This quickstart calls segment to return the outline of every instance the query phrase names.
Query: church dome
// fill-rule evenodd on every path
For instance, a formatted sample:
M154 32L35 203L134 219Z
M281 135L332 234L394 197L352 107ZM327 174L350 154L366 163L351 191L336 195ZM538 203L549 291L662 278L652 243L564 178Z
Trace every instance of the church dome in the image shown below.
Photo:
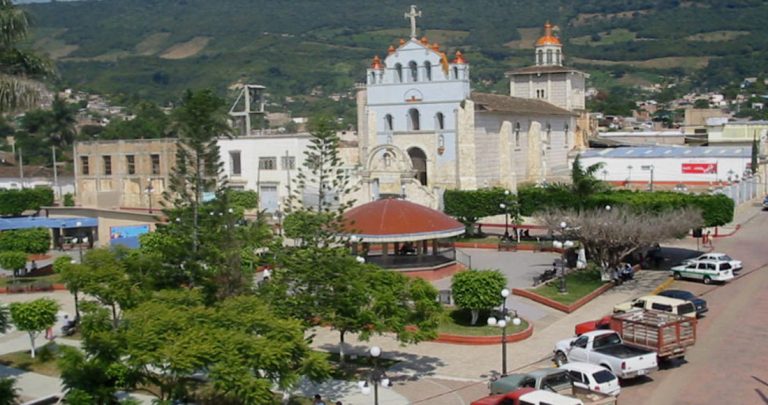
M387 198L367 203L351 209L344 214L344 227L347 234L359 238L364 242L376 242L413 241L443 238L459 235L465 232L464 225L442 212L409 201Z
M379 56L377 55L375 55L372 63L371 66L372 69L382 69L383 67L383 65Z
M553 35L553 25L548 21L544 26L544 35L538 39L535 45L538 46L554 45L555 46L562 46L562 45L559 39Z

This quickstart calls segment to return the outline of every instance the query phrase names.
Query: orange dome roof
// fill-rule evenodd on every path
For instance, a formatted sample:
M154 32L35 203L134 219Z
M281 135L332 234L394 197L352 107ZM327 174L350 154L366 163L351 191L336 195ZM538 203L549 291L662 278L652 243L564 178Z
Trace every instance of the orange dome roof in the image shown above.
M550 22L546 22L544 26L544 35L538 39L535 45L538 46L553 45L558 46L562 46L562 45L559 39L553 35L553 26Z
M383 64L382 64L380 59L378 55L375 55L375 56L371 65L371 68L376 69L381 69L383 68Z
M464 225L442 212L408 201L397 199L382 199L358 206L344 213L344 222L343 226L346 232L360 238L365 242L410 241L435 239L463 234L465 230Z

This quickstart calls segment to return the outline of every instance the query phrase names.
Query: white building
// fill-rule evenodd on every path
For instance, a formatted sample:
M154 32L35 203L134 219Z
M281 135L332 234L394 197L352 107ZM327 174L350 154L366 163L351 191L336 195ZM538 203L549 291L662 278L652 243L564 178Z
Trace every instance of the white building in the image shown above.
M689 187L715 186L740 179L751 164L751 147L658 147L630 147L586 150L580 154L582 167L587 167L601 162L604 166L597 172L597 178L608 182L614 185L632 188L647 189L653 175L653 184L657 189L671 188L679 184L683 184Z
M411 19L411 39L399 41L399 46L390 46L384 60L376 56L366 74L366 81L358 93L358 124L360 156L360 191L356 198L359 203L375 199L382 194L405 194L409 200L437 208L444 189L475 189L483 187L498 186L515 189L518 182L566 178L568 173L567 158L569 150L583 146L575 137L577 112L570 109L584 106L583 81L579 91L564 89L576 82L554 82L571 96L559 106L548 99L530 92L517 97L472 92L470 85L470 65L458 50L452 60L435 44L431 44L426 37L417 38L415 18L421 15L413 8L405 17ZM537 56L542 49L546 54L552 44L537 44ZM544 63L562 63L562 54L556 57Z

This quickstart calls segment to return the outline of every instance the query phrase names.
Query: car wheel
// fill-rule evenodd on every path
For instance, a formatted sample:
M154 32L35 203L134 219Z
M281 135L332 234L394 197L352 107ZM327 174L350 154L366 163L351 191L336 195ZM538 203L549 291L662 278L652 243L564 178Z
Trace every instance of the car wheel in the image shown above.
M711 278L707 276L703 280L704 284L707 284L708 285L712 283L712 282Z
M676 280L680 280L682 278L681 273L677 272L676 271L673 275L673 278Z
M554 362L558 367L568 363L568 361L567 357L563 352L559 351L555 354Z

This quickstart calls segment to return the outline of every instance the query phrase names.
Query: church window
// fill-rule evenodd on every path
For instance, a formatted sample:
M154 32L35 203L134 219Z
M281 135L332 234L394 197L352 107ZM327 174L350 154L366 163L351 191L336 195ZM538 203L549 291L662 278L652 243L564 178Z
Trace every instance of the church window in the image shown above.
M546 135L545 140L548 149L551 148L551 140L552 142L551 135L551 129L552 131L551 125L552 124L548 123L546 125Z
M432 79L432 67L430 62L429 61L425 61L424 65L425 73L425 77L427 81L431 81Z
M542 65L543 63L543 51L539 50L537 53L537 65Z
M396 80L399 82L403 82L403 72L402 65L399 63L398 62L395 66Z
M567 123L565 123L564 128L564 147L567 148L568 148L570 143L569 134L569 124Z
M371 72L370 75L370 84L375 84L375 72Z
M385 152L383 155L383 162L385 167L389 167L391 166L392 156L389 152Z
M546 63L547 65L551 65L553 62L553 51L551 50L547 50L546 53Z
M438 112L436 115L436 126L438 130L443 130L444 128L444 116L442 113Z
M458 67L454 67L453 70L454 74L454 78L458 80L459 78L459 71Z
M411 109L408 111L409 121L409 129L413 131L419 131L420 129L420 114L418 110L416 109Z
M409 63L410 77L411 82L417 82L418 80L418 67L416 62L412 61Z
M556 58L556 63L557 65L561 65L561 52L560 50L556 50L555 54Z
M515 146L516 148L520 148L520 138L521 126L519 122L516 122L515 127L515 135L514 133L515 139Z
M392 131L393 129L393 118L391 114L387 114L385 117L385 129L389 131Z
M426 155L422 149L416 147L408 149L408 154L411 159L412 164L413 168L416 172L414 177L419 180L420 184L426 186L428 181L427 172L427 162Z

